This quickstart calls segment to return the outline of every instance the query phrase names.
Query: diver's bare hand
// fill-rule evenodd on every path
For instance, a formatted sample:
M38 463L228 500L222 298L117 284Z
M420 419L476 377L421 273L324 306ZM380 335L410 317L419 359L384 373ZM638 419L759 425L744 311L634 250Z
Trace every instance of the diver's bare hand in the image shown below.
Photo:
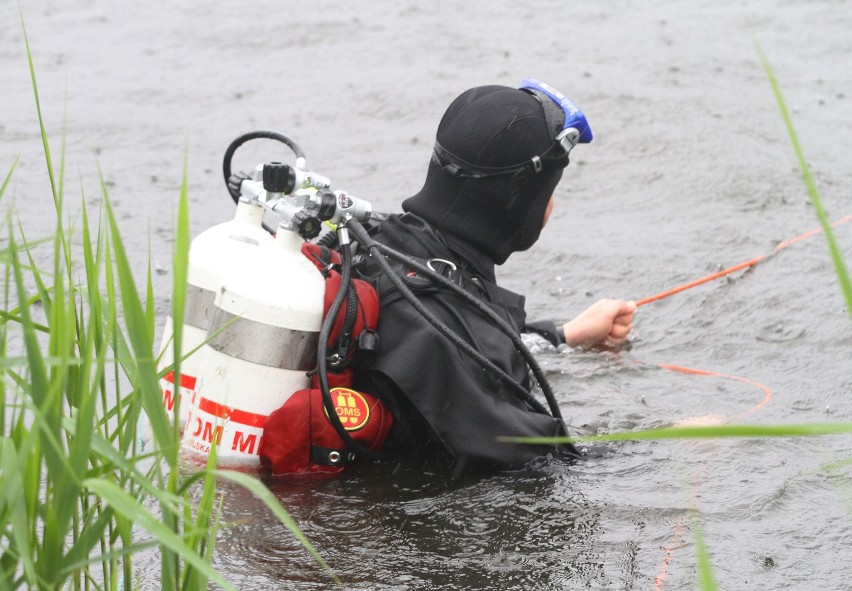
M592 305L575 318L563 325L563 330L567 344L572 347L587 348L602 345L609 347L617 347L625 342L632 330L632 325L636 307L635 302L622 300L602 299Z

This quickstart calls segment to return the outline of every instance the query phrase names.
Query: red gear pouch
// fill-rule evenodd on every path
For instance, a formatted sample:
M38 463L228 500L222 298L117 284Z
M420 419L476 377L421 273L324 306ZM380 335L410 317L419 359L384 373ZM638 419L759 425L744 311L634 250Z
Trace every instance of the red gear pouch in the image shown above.
M330 422L323 404L321 391L315 388L298 391L280 408L272 413L267 419L259 450L261 462L273 475L319 473L338 473L355 460L355 455L347 450L346 446ZM383 404L373 396L347 388L337 387L330 390L338 417L352 439L371 451L379 451L392 425L392 416Z
M293 394L282 407L270 414L266 421L259 448L261 464L270 469L272 475L317 473L339 473L355 458L330 422L323 403L317 377L313 376L312 389L300 390ZM380 450L392 425L393 417L380 400L369 394L351 390L352 374L347 362L339 371L329 371L328 376L332 398L340 422L354 441L370 451ZM374 331L377 325L379 308L378 296L370 283L353 278L357 309L349 314L350 300L342 307L334 321L327 346L331 349L337 347L348 316L354 317L354 323L350 322L349 344L344 353L349 361L354 354L359 337L364 330ZM326 315L340 286L340 274L331 267L341 263L339 253L312 243L305 243L301 251L326 276L325 303Z

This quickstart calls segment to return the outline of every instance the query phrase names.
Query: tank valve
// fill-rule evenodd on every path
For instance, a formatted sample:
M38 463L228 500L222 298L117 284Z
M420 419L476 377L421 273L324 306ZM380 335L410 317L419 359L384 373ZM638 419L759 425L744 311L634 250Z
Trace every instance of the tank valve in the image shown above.
M296 212L293 216L290 226L294 230L302 237L309 240L319 235L321 228L321 223L319 219L310 214L303 209Z
M262 179L264 190L270 193L278 193L289 194L293 192L296 184L296 174L293 168L280 162L272 162L263 165Z

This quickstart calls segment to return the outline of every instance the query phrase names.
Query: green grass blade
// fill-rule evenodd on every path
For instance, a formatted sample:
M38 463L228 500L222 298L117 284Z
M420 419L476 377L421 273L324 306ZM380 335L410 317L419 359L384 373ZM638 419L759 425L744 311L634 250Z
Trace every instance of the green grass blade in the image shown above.
M121 359L132 355L118 327L118 299L111 252L111 243L109 231L105 231L104 236L104 261L106 296L107 308L103 311L104 321L104 332L114 354L113 369L111 378L114 385L114 390L109 397L114 397L115 400L121 400L122 394L120 376ZM115 404L109 407L108 394L103 389L102 394L102 405L104 409L111 408L107 413L110 421L115 413L121 423L122 404ZM124 370L131 383L137 383L134 375L129 372L132 365L128 364L128 368ZM110 439L110 427L108 423L104 423L104 435ZM127 449L119 442L118 446L123 452ZM115 431L120 434L120 430Z
M150 230L149 231L148 258L146 281L145 314L149 334L154 335L156 330L155 303L155 299L153 285L153 272L151 263Z
M58 191L60 204L64 198L64 186L66 159L67 135L67 106L68 102L67 83L67 78L63 112L63 122L61 138L61 144Z
M42 407L50 387L46 365L42 356L29 307L25 305L20 308L21 326L23 330L24 342L29 366L32 397L38 407ZM21 266L15 254L11 258L14 280L20 302L28 302L29 298L26 292ZM14 252L15 241L10 228L10 251Z
M162 403L153 352L153 336L148 329L147 317L141 302L132 273L132 269L121 239L116 219L109 200L107 190L102 178L102 189L104 193L108 224L111 230L112 245L124 314L134 358L139 369L137 377L140 390L141 402L150 422L154 436L163 453L166 460L171 467L175 467L177 463L177 442L169 423Z
M100 504L92 504L87 514L80 535L66 554L63 567L63 574L68 577L76 570L90 563L100 561L101 557L89 558L93 550L101 541L114 516L112 510L107 507L100 511Z
M260 481L240 472L225 470L215 470L216 476L237 483L253 493L257 497L264 502L273 513L291 532L302 544L314 558L330 575L336 584L341 581L299 528L298 525L280 504L277 499L267 487Z
M780 86L772 68L762 48L758 45L758 50L763 67L767 75L791 141L803 177L812 203L827 240L832 259L842 292L846 301L849 314L852 318L852 283L840 249L838 245L811 173L810 168L805 158L788 109L784 100Z
M18 227L23 243L19 248L26 253L29 263L30 276L35 284L38 294L38 299L41 303L44 309L45 316L49 319L52 314L53 299L47 286L42 277L42 274L36 265L30 245L26 238L20 217L18 220Z
M126 547L122 547L118 549L97 555L92 555L82 559L76 560L67 564L63 572L66 575L72 573L76 570L84 568L90 565L109 560L115 560L121 558L128 558L140 552L156 548L159 546L159 542L154 540L143 542L138 542ZM95 589L100 589L122 591L128 587L118 583L106 587L102 587L94 581L90 581L94 586ZM135 585L132 589L136 589Z
M728 438L732 437L747 438L774 437L817 436L836 434L852 433L852 422L841 422L837 423L821 423L790 425L724 425L693 427L676 427L578 437L500 437L498 441L517 443L524 443L536 445L548 445L602 441L633 441L702 438Z
M35 102L43 143L44 152L55 206L59 212L59 194L55 179L51 158L49 145L40 103L37 83L34 66L23 17L22 7L19 7L21 11L21 24L25 45Z
M160 544L178 554L185 561L200 571L223 588L236 591L235 587L229 583L186 544L183 539L161 522L159 518L153 515L133 498L113 483L104 480L94 479L85 480L86 488L107 502L112 509L143 528L159 540Z
M62 424L65 408L70 409L75 417L79 415L78 385L74 379L81 374L75 348L77 322L75 296L71 287L66 291L64 281L57 281L54 286L54 304L51 315L50 356L64 361L63 363L50 365L51 399L42 427L56 454L56 473L48 472L53 478L51 484L54 496L52 516L45 521L49 524L55 519L56 531L45 530L45 538L50 540L52 553L47 558L51 564L61 564L64 540L75 509L81 482L79 474L70 463L70 450L67 446L68 440L63 435ZM63 252L58 244L54 255L60 259Z
M99 434L94 434L92 440L92 457L105 464L110 471L122 474L134 481L138 487L146 494L168 506L179 506L186 502L179 496L161 488L158 484L148 478L138 470L134 463L118 450ZM76 427L69 424L70 429Z
M215 544L215 533L218 528L218 513L214 515L215 498L217 493L216 485L215 466L216 446L214 442L208 460L207 470L202 473L204 480L201 499L198 504L198 509L195 521L195 534L189 537L188 542L191 547L204 556L206 561L211 562ZM194 569L187 569L182 587L184 589L207 589L208 581L203 573ZM188 510L185 510L184 521L188 523L192 522L192 517Z
M702 527L697 509L690 511L691 519L691 527L695 542L699 574L700 588L704 591L717 591L718 588L714 579L712 566L706 544Z
M79 379L78 388L79 395L73 419L77 426L73 438L71 438L68 453L68 465L71 475L85 474L91 453L91 444L93 433L91 426L95 423L95 404L96 398L91 391L90 379L98 380L99 370L92 376L90 368L103 366L94 359L96 355L95 330L89 330L82 354L82 369ZM75 482L76 478L67 478L67 484L68 490L64 491L66 502L75 503L68 510L70 520L70 513L75 510L76 499L80 492L79 482ZM102 349L100 355L106 354ZM74 487L70 488L73 482Z
M8 530L4 522L3 532L11 530L7 541L18 550L17 554L27 580L33 583L36 579L36 566L30 553L26 550L32 547L32 541L29 536L31 530L28 523L28 513L22 493L25 489L24 471L20 463L22 456L18 453L12 440L7 438L0 438L0 463L3 467L3 477L0 481L0 502L3 509L2 513L8 517ZM27 455L30 462L37 461L32 457Z
M6 311L0 310L0 326L8 322L13 322L19 324L23 322L23 318L19 315L14 313L19 310L14 310L10 312ZM32 325L35 330L41 332L46 333L50 333L50 328L46 325L37 322L33 322ZM32 296L25 304L26 306L30 306L41 299L39 296Z
M182 332L184 320L188 274L188 261L190 245L190 230L188 196L188 159L185 155L184 162L183 175L178 210L175 247L173 261L172 320L173 331L172 338L174 384L180 384L183 338ZM175 426L179 422L181 402L188 403L175 395L175 406L173 410L173 415Z
M3 182L0 186L0 197L1 199L4 194L11 179L16 166L21 156L17 156L14 161L12 165Z
M820 470L830 471L834 471L839 470L852 466L852 458L848 458L840 460L827 464L820 467Z

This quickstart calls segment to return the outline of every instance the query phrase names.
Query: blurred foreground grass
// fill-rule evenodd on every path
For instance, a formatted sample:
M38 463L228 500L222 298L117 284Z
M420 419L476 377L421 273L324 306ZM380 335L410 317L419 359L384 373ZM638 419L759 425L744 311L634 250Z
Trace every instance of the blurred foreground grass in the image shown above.
M96 224L92 224L83 198L81 230L76 235L64 219L65 138L58 168L54 168L43 118L29 45L26 40L33 89L56 217L49 237L30 241L11 211L0 227L0 271L3 277L0 316L0 589L91 589L118 590L138 587L132 561L138 552L160 552L160 588L170 590L203 590L211 583L228 590L235 587L211 567L222 500L215 483L222 477L251 490L295 534L334 580L333 573L263 483L242 473L216 471L213 453L206 469L184 475L178 466L179 430L168 418L162 404L154 347L154 298L150 263L145 286L137 287L104 182L100 181L103 207ZM185 168L176 229L173 298L176 352L180 347L189 241L187 177ZM14 173L14 161L0 186L0 201ZM170 368L180 374L180 358Z

